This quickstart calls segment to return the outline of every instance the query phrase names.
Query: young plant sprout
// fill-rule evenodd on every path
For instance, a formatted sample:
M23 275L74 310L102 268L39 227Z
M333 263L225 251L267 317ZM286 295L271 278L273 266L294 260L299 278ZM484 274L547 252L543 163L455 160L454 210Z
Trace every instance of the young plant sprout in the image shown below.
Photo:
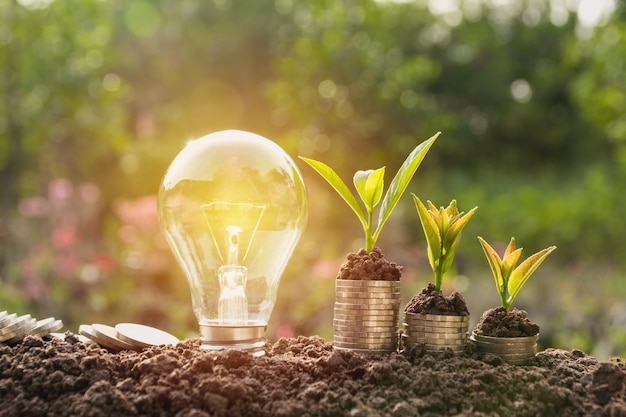
M435 287L436 291L441 291L441 285L444 276L452 264L456 250L460 241L462 230L474 213L477 208L476 206L467 213L459 212L456 204L456 200L452 200L447 208L441 207L438 209L429 201L427 201L428 209L416 195L412 193L413 197L424 232L426 238L428 249L428 258L435 277Z
M497 290L500 296L502 306L507 314L516 297L523 286L532 274L557 246L551 246L540 251L530 256L518 266L516 267L521 255L522 248L516 248L513 236L505 251L503 258L500 258L496 252L484 239L479 236L478 238L481 244L490 266L495 280Z
M353 178L354 185L365 208L365 212L351 191L334 170L322 162L300 156L299 157L316 171L331 185L356 214L362 225L365 235L365 250L369 253L374 247L384 224L397 204L423 159L432 145L439 136L440 131L433 136L420 144L413 150L402 164L383 197L385 167L374 170L357 171ZM382 203L378 216L378 220L375 230L373 223L374 209L381 201L382 197Z

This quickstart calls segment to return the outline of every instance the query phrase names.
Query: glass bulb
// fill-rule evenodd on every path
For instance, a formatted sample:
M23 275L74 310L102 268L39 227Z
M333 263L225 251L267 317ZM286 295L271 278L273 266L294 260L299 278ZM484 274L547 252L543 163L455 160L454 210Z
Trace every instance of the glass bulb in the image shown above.
M307 216L307 200L306 191L300 172L291 158L277 145L264 137L244 131L229 130L211 134L190 142L176 157L164 175L158 197L158 211L161 228L174 254L186 275L190 289L194 313L198 319L203 349L236 348L246 350L255 355L264 355L265 329L275 304L280 278L303 230Z

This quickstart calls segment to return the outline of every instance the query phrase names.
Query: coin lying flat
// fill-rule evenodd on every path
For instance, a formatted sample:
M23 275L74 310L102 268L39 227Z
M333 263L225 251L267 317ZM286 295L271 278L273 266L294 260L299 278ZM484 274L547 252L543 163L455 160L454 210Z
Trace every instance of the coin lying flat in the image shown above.
M175 345L180 342L176 337L162 330L144 325L132 323L121 323L114 326L115 327L102 324L96 324L88 325L84 324L79 326L79 334L87 339L113 351L132 350L136 351L154 346Z
M0 320L0 329L1 329L13 323L17 318L17 314L13 313L11 314L10 314L1 319Z
M179 342L178 338L162 330L140 324L128 323L120 323L115 326L118 336L123 340L133 345L143 348L147 348L152 346L175 345Z
M14 313L9 314L6 310L0 313L0 343L4 343L11 344L16 343L22 340L27 336L35 336L42 337L47 335L51 332L63 328L63 322L52 317L41 320L34 319L30 314L26 314L19 316Z
M96 335L97 343L109 347L114 350L137 350L137 347L125 341L118 337L118 334L115 328L107 325L101 324L92 324L93 333Z

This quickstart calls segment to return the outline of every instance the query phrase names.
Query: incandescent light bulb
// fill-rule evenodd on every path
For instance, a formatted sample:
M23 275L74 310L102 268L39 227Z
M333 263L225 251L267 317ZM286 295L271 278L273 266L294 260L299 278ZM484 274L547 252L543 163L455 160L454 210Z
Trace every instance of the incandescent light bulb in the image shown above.
M158 211L161 228L188 281L194 311L199 323L202 348L213 350L232 348L242 349L259 356L264 354L265 329L275 304L279 281L305 225L307 216L307 201L306 190L300 173L292 159L277 145L264 137L244 131L230 130L211 134L190 142L176 157L164 175L158 197Z

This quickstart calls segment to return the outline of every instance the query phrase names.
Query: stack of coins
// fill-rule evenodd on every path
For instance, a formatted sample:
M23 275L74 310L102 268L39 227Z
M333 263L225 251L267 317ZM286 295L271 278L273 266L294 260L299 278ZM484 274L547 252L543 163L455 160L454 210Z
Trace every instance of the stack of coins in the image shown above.
M425 344L427 351L443 351L449 348L456 353L463 352L467 343L469 320L469 315L463 316L441 315L406 313L405 316L403 342L404 348L411 348L419 344Z
M10 314L5 310L0 313L0 342L10 344L16 343L20 341L25 337L29 335L34 336L43 337L62 328L63 324L61 320L57 320L53 317L40 320L35 319L29 314L18 316L14 313Z
M131 323L120 323L113 327L107 325L95 323L90 325L83 324L79 326L79 334L83 336L87 339L111 351L118 352L124 350L132 350L136 351L153 346L172 345L176 345L179 341L176 337L162 330L143 325Z
M396 351L397 347L400 298L400 281L384 281L344 280L336 279L336 298L333 323L335 348L363 351L370 353L384 353Z
M539 335L524 337L495 337L483 336L472 333L471 339L475 342L479 351L486 353L491 353L499 356L507 362L511 364L523 364L535 355Z

